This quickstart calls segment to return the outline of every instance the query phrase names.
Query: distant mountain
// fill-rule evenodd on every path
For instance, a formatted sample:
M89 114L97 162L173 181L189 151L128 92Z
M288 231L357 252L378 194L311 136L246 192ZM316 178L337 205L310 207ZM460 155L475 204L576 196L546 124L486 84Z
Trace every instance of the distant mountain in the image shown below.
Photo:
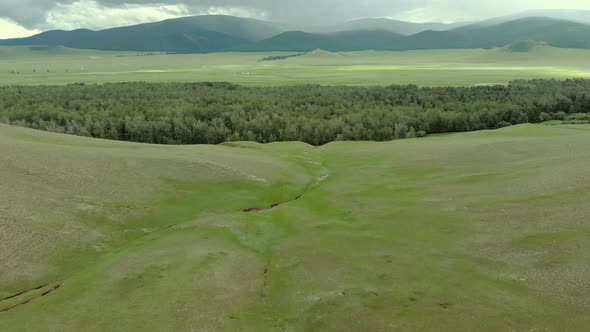
M157 22L96 31L82 29L71 31L64 31L58 30L46 32L27 38L0 40L0 45L10 46L31 45L62 46L74 48L122 51L155 51L178 52L207 52L222 51L275 35L282 32L271 23L257 20L240 18L229 16L195 16L168 20Z
M226 16L196 16L97 31L82 29L71 31L49 31L27 38L0 40L0 45L9 46L62 46L70 48L121 51L200 53L228 51L286 51L307 52L318 49L334 52L369 50L416 50L427 49L490 48L503 47L518 41L542 42L552 46L566 48L590 48L590 25L576 22L544 17L524 18L496 24L489 20L446 30L453 25L435 24L417 24L385 19L370 19L353 21L332 29L341 29L345 31L314 33L299 31L283 31L285 26L263 21ZM431 29L408 35L403 35L427 27Z
M265 40L237 48L236 50L247 51L288 51L307 52L318 49L333 52L355 51L375 49L387 49L395 40L403 37L402 35L383 30L376 30L374 31L351 31L332 33L308 33L301 31L295 31L285 32Z
M469 24L467 23L454 23L450 24L440 23L415 23L389 19L385 18L371 18L367 19L362 19L351 21L335 26L325 28L325 32L355 31L362 30L360 31L375 30L383 30L403 35L411 35L428 30L439 31L444 31L453 29L462 26Z
M495 25L499 24L524 18L539 17L543 17L569 21L586 24L590 24L590 10L580 10L558 9L551 10L532 10L510 15L490 19L479 22L478 25L487 26Z
M278 24L249 18L241 18L232 16L220 15L204 15L200 16L187 17L169 20L170 21L183 22L204 29L251 41L266 39L285 31Z
M426 32L409 37L396 46L401 49L416 48L489 48L502 47L517 41L528 40L547 43L552 46L566 48L590 48L590 26L583 24L569 21L541 17L537 18L525 18L490 26L483 26L475 24L444 32Z
M578 48L590 48L590 26L574 22L545 18L526 18L491 26L482 26L478 24L474 24L447 31L425 31L409 36L404 36L384 30L368 31L362 30L345 32L317 34L299 32L286 32L271 38L241 47L240 50L255 51L308 51L320 48L329 51L336 52L373 49L378 50L418 50L427 49L490 48L503 47L518 41L530 40L537 42L544 42L555 47Z

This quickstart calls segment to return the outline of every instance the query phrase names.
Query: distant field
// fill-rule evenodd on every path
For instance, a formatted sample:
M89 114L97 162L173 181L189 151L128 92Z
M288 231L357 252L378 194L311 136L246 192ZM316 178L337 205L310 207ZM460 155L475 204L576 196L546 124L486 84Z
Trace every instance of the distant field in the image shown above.
M363 142L335 142L317 148L301 143L236 143L212 146L161 146L99 140L0 125L0 331L485 331L585 331L590 324L590 222L590 171L590 125L519 125L498 130L445 135L381 143Z
M373 51L342 53L314 52L305 56L276 61L257 61L265 57L294 53L223 53L205 54L151 55L58 48L0 47L0 85L21 84L27 85L46 84L63 84L79 82L95 83L131 81L224 81L252 85L275 85L313 83L332 85L340 84L359 85L415 84L423 86L464 86L489 83L504 83L517 79L590 77L590 50L561 49L544 46L538 46L529 52L521 53L510 52L504 49L484 50L438 50L395 52L379 52Z

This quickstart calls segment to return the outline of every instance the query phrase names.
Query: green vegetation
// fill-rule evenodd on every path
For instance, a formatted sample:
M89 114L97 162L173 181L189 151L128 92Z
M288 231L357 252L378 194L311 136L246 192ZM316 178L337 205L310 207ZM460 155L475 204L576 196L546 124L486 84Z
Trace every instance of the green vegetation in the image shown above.
M189 82L220 81L251 85L282 85L305 84L340 85L372 85L415 84L421 86L469 86L485 83L506 83L510 81L524 79L590 77L590 50L560 49L539 45L530 52L514 53L503 48L491 50L443 50L392 52L379 52L373 51L338 53L316 52L282 61L260 62L260 58L293 54L276 52L262 53L167 54L154 54L147 56L143 53L110 52L61 48L52 48L45 51L33 50L29 47L0 47L0 85L40 85L78 83L98 83L140 81L159 82Z
M305 55L305 53L300 53L296 54L280 55L268 56L263 58L258 61L274 61L285 60L290 58L297 57Z
M162 23L104 32L101 41L113 49L140 49L144 52L111 52L60 47L68 37L96 35L88 30L42 34L56 42L40 46L0 47L0 123L0 144L0 331L418 331L584 331L590 324L590 286L588 266L590 248L588 166L590 162L590 92L588 50L554 48L533 38L531 30L467 27L465 31L429 32L399 39L418 49L419 42L465 47L465 36L501 35L481 47L507 46L493 49L443 50L395 52L336 52L340 49L376 48L393 34L362 31L328 34L287 33L282 48L290 49L290 37L298 36L306 51L327 45L334 52L317 50L301 55L278 52L191 54L164 54L156 51L210 51L262 39L273 30L260 21L252 31L239 22L213 18ZM583 45L586 37L570 42L586 30L563 22L532 21L535 30L575 31L559 45ZM218 145L152 145L96 138L171 144L222 143ZM122 43L124 31L134 38L133 45ZM146 34L157 36L161 44L154 43ZM505 128L465 133L449 132Z
M566 121L564 121L564 123L571 124L590 124L590 114L584 113L577 113L571 115L567 117Z
M263 143L279 141L300 141L319 146L337 140L367 140L386 141L396 139L422 137L429 133L460 132L504 127L512 124L535 123L552 120L563 120L569 115L577 113L590 113L590 80L560 80L515 81L508 86L494 86L471 88L419 88L414 86L361 87L323 86L310 85L290 87L244 87L227 83L168 83L164 84L128 83L97 85L42 86L37 87L17 86L0 88L0 122L38 129L83 136L159 144L214 144L233 141L255 141Z
M337 142L316 149L301 143L236 143L214 146L161 146L91 139L0 125L0 180L3 196L0 207L0 299L31 290L0 303L0 310L16 305L13 309L0 313L0 331L193 331L380 331L391 330L432 331L515 330L584 331L590 323L590 284L587 276L590 247L589 206L590 125L521 125L498 130L455 134L383 143ZM278 201L286 203L257 213L241 212L248 208L265 208Z

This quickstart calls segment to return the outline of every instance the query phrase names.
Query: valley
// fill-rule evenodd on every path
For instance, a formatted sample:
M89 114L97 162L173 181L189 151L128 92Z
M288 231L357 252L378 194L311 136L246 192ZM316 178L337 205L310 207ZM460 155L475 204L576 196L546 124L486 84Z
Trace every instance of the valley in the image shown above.
M478 2L474 1L271 1L32 0L0 3L0 312L0 332L150 331L264 331L275 332L324 331L438 331L585 332L590 325L590 47L590 5L583 1Z
M587 252L590 245L587 226L588 172L590 128L586 125L522 125L503 129L379 143L363 142L338 142L316 148L300 143L237 143L215 146L158 146L75 137L0 125L0 179L9 199L1 201L1 299L45 284L46 296L24 295L32 301L14 307L16 299L0 300L0 329L8 332L17 326L25 330L66 331L143 330L309 330L531 330L583 330L588 322ZM256 213L244 213L243 208L270 206L278 202L287 203Z
M526 52L514 52L504 48L489 50L432 50L393 52L366 51L358 52L331 52L316 50L305 55L277 61L259 61L267 57L297 54L292 52L184 54L153 54L80 50L57 47L37 50L27 47L0 47L0 85L18 85L127 82L132 81L161 82L201 82L206 81L229 82L247 85L281 85L302 84L343 85L371 85L414 84L421 86L470 86L483 83L505 83L519 79L589 77L590 65L586 59L590 56L590 51L577 49L560 49L540 44Z

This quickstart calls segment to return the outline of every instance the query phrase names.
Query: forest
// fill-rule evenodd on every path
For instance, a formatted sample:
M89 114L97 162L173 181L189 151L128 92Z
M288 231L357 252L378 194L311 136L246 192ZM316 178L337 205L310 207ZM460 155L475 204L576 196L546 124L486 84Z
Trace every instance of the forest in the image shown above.
M493 129L521 123L537 123L550 120L588 121L590 111L590 80L573 79L569 80L545 80L515 81L506 86L460 87L377 86L368 87L307 85L276 87L261 87L241 86L228 83L119 83L99 85L79 84L60 86L0 86L0 122L14 125L67 134L128 141L163 144L215 144L232 141L255 141L263 143L278 141L301 141L314 145L320 145L339 140L364 140L383 141L424 136L428 134Z

